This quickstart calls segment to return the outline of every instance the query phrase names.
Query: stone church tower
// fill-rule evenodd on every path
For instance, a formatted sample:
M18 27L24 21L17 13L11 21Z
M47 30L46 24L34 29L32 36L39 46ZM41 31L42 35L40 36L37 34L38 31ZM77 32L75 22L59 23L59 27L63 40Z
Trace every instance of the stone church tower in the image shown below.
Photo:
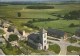
M40 33L41 38L40 36L41 40L42 48L43 50L47 50L48 48L47 37L47 31L44 29L42 29Z

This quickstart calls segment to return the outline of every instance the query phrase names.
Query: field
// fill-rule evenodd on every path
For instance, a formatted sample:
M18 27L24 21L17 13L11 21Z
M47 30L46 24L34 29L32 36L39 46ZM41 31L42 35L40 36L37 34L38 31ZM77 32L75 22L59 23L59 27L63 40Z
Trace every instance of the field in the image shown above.
M76 32L74 31L79 27L69 27L70 24L73 23L76 25L80 24L79 23L79 21L77 20L68 20L70 21L64 20L55 20L57 21L52 21L40 22L33 23L33 25L40 27L39 28L43 27L46 28L51 27L49 28L59 29L72 34Z
M12 5L8 4L7 6L0 6L0 17L3 17L1 18L5 17L5 19L11 20L16 27L21 30L24 29L27 31L31 31L33 29L26 27L28 26L22 26L22 24L27 22L28 21L33 19L33 18L38 19L42 18L40 19L45 19L49 18L56 19L59 17L52 15L53 13L63 15L69 12L70 11L76 10L80 10L80 4L73 4L59 5L61 4L57 5L53 5L55 4L49 6L54 6L54 8L52 9L29 9L25 7L30 6L32 5ZM72 20L68 21L64 20L59 20L55 21L43 22L32 23L37 26L42 27L44 26L45 28L50 27L60 29L67 32L72 33L76 32L74 31L79 27L72 27L74 28L67 27L70 25L68 24L74 23L75 24L79 24L79 21L77 20ZM17 16L17 12L21 12L21 17L19 17ZM62 19L64 18L59 18Z

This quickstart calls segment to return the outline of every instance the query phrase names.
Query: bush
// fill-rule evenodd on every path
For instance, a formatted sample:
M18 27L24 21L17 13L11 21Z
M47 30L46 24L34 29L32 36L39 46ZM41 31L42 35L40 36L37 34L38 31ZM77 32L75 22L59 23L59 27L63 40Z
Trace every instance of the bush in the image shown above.
M74 23L72 23L68 26L70 27L74 27L75 26Z
M17 13L19 18L20 16L21 18L21 13L20 12Z
M8 39L9 42L18 40L19 39L17 35L13 34L11 34Z

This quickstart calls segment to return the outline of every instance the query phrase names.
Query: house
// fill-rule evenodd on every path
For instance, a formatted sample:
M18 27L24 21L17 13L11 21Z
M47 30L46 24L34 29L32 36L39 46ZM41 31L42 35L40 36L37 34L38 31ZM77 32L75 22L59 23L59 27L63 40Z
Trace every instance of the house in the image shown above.
M56 38L60 38L67 39L67 33L61 30L49 28L47 30L48 36L55 37Z
M9 26L7 31L10 32L14 32L15 27L13 26Z
M8 28L10 25L9 21L5 20L1 20L3 21L1 23L3 28Z
M80 29L78 29L75 31L75 35L78 37L80 37Z
M6 43L4 37L3 39L1 34L0 36L0 45L3 44L5 44Z
M12 41L9 43L13 46L19 46L18 42L16 41Z
M28 37L28 45L29 45L34 48L40 50L47 50L48 49L47 36L47 31L45 29L41 29L40 32L36 33L31 33Z

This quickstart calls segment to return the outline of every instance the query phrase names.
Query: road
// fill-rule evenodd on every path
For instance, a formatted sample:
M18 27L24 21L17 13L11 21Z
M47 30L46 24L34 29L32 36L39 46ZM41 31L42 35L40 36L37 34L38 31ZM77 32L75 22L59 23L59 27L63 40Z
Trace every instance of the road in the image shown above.
M53 43L54 45L54 43L59 45L61 50L60 51L59 55L66 55L67 53L67 46L73 45L72 46L80 47L80 45L76 43L70 43L61 39L60 41L50 40L48 40L48 41Z
M0 51L0 55L5 55L2 50L1 48Z

